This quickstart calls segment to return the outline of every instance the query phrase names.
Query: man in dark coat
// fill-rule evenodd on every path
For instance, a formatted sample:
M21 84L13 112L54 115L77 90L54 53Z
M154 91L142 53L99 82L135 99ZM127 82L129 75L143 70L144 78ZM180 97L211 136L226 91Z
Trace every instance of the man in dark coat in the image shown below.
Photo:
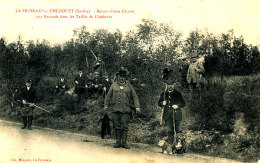
M160 98L158 102L158 106L163 107L163 117L162 117L167 129L168 135L168 142L169 144L173 144L174 137L174 129L176 133L179 133L180 131L180 126L182 119L182 109L185 105L185 102L181 93L175 89L175 84L176 86L175 80L167 80L167 87L166 91L162 92L160 96ZM174 115L173 113L174 111Z
M27 80L26 83L26 87L22 87L19 93L19 100L21 103L21 113L23 121L23 125L22 129L25 129L27 126L29 130L33 129L30 127L32 126L33 114L34 104L36 100L36 92L34 88L32 86L32 82L31 80Z
M78 101L77 101L79 104L82 98L86 93L86 88L88 88L88 79L86 75L82 73L84 72L80 69L78 74L76 76L74 80L75 84L75 95L76 93L78 97Z
M93 73L94 77L91 81L91 85L89 89L89 93L97 99L100 96L102 96L104 85L104 80L100 75L99 71L96 71Z
M62 75L60 79L60 80L56 86L55 91L56 91L55 94L60 95L64 94L65 92L68 88L68 87L63 75Z
M118 76L118 80L112 84L105 99L104 104L104 109L106 110L109 108L112 112L112 119L115 130L116 138L116 143L113 148L118 148L122 147L128 149L130 149L130 147L127 143L127 136L128 128L130 121L131 109L135 109L135 111L140 112L140 106L138 98L134 89L130 83L126 81L126 76L127 70L123 68L122 67L119 71Z

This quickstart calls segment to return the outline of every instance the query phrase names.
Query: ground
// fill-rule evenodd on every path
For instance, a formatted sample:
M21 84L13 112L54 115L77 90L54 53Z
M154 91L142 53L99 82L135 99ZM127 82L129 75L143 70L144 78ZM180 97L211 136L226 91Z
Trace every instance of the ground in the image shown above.
M202 162L203 163L215 163L234 163L238 161L223 158L204 156L196 154L188 153L182 156L170 155L165 155L161 154L161 150L159 147L138 143L131 143L131 150L121 149L116 149L112 148L113 144L115 140L111 139L102 139L96 136L90 136L90 135L74 133L60 130L54 130L52 129L33 126L33 130L24 130L20 129L21 125L22 124L18 123L0 120L0 162L6 163L11 162L52 162L54 163L59 162L63 163L70 162L82 163L87 162L118 162L122 163L127 162L136 163L178 162L187 163L193 162L198 163Z

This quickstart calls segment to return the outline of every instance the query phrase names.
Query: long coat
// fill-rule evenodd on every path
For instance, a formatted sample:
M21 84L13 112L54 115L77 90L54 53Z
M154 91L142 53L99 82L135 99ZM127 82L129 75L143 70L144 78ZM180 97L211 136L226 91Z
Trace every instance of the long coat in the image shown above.
M84 95L85 91L85 88L88 83L88 79L86 75L84 74L83 73L81 77L78 73L78 76L77 74L74 80L76 82L77 80L78 84L75 85L75 92L76 94L80 94L83 93Z
M187 82L189 83L193 82L191 83L198 83L200 81L201 75L201 74L205 72L205 70L203 64L200 62L194 62L196 63L191 63L189 66L187 74Z
M27 87L23 87L22 89L21 87L19 98L20 101L24 100L28 103L35 103L36 101L36 90L32 87L31 86L29 90L27 90ZM29 105L27 104L21 104L21 115L24 116L33 116L33 111L34 107L29 107Z
M104 106L110 108L112 112L131 113L131 109L134 108L140 108L140 106L138 98L134 89L132 85L128 82L122 85L117 82L114 82L111 86L108 92L106 98L105 96Z
M173 92L168 92L168 91L161 93L160 98L158 102L158 106L164 107L163 113L163 120L166 121L169 117L173 115L173 110L172 105L177 105L180 107L174 111L174 120L178 120L181 121L182 119L182 112L181 110L185 105L186 104L183 98L181 93L179 91L175 90L171 91ZM166 101L166 104L167 105L163 106L163 102L164 100Z

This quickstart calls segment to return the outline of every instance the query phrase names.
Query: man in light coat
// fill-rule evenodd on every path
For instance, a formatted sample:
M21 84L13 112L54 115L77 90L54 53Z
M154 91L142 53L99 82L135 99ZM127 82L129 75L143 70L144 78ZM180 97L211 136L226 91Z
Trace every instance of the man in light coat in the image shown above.
M205 71L203 64L205 62L201 61L197 61L196 57L192 57L194 58L191 58L191 62L188 69L187 76L187 83L189 84L189 88L192 90L195 89L195 88L200 86L200 81L202 77L202 75Z
M132 109L133 109L138 112L140 112L140 106L138 98L134 89L130 83L126 81L126 78L127 70L123 68L121 68L118 73L118 80L112 84L105 98L104 105L104 109L107 110L107 109L111 110L112 114L112 119L115 130L116 138L116 143L113 148L118 148L122 147L128 149L130 149L130 147L127 143L127 138L128 128L130 121L130 117Z

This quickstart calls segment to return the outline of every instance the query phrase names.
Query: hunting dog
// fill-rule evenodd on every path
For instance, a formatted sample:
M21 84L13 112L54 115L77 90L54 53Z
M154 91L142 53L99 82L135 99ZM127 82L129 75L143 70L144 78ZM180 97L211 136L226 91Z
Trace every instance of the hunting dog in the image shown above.
M176 143L175 143L172 145L166 141L164 140L160 140L158 144L161 148L162 146L162 153L165 154L171 155L174 154L184 154L186 152L185 147L186 143L185 145L185 139L177 138Z

